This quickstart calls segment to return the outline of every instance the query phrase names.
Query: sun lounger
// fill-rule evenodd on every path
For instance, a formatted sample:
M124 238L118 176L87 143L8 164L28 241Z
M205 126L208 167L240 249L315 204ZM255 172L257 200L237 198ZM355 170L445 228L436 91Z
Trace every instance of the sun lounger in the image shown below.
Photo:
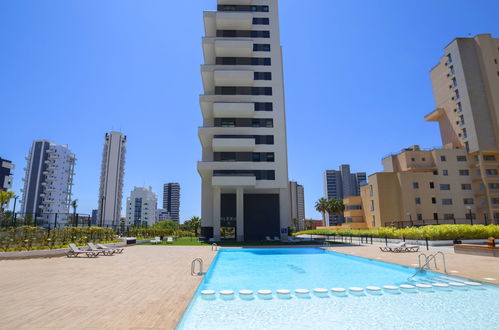
M97 244L98 249L99 248L106 249L110 249L114 251L114 253L122 253L124 249L125 248L112 247L108 247L102 244Z
M166 242L169 243L173 243L174 239L173 241L173 237L167 237L167 238Z
M274 237L274 241L280 241L280 238L276 236Z
M106 256L110 256L114 254L115 252L115 251L109 248L106 249L100 248L96 246L92 243L91 242L87 244L89 245L90 251L97 252L101 253Z
M379 247L382 252L397 252L395 253L402 252L404 249L405 251L405 242L398 242L400 243L388 245L383 247Z
M80 255L80 254L84 254L88 257L97 257L99 253L97 253L93 251L83 250L79 248L73 243L71 243L70 245L69 243L70 250L66 252L66 256L69 257L76 257Z
M274 240L269 237L269 236L265 236L265 240L271 242Z
M159 237L155 237L155 238L150 240L150 243L156 244L161 242L161 238Z

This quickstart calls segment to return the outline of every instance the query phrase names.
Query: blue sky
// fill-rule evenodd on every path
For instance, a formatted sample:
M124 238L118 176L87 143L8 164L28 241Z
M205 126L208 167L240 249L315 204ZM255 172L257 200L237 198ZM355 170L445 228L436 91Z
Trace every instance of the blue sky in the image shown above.
M121 130L128 136L124 198L136 186L150 186L159 194L164 182L175 181L181 183L181 219L200 214L200 179L195 167L202 154L196 130L202 121L198 98L202 91L200 68L202 61L201 38L204 34L202 11L216 9L216 0L175 1L153 0L50 0L2 0L0 6L0 119L2 133L0 156L16 163L14 189L18 194L22 183L24 160L33 139L48 139L60 144L68 144L77 157L74 192L80 203L80 211L87 213L96 208L103 138L106 131ZM289 178L305 185L306 217L320 218L313 208L314 201L323 195L322 173L326 169L336 169L340 164L350 163L353 171L381 172L381 157L414 144L424 147L438 146L440 142L437 124L424 122L423 116L434 109L429 71L443 54L443 49L453 38L485 33L499 37L499 2L495 0L468 1L432 0L411 1L395 0L378 1L280 0L281 43L283 47L289 157Z

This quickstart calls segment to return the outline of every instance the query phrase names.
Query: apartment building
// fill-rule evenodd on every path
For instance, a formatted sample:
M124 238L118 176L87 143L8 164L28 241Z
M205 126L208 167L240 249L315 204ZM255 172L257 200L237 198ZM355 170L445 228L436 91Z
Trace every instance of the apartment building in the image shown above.
M97 220L99 226L110 227L116 227L120 224L122 201L124 177L124 173L126 146L126 136L119 132L114 131L105 134L104 145L102 156L100 183Z
M424 117L428 121L439 122L442 141L445 146L451 145L463 147L469 154L478 218L492 219L499 221L499 75L499 39L493 37L489 34L481 34L474 37L456 38L444 48L444 53L439 62L431 71L431 77L436 106L436 109Z
M75 156L66 145L58 145L46 140L34 140L26 158L27 164L25 168L24 186L21 190L22 194L21 207L21 213L32 218L38 225L64 225L67 221L72 192L74 169L76 159Z
M472 186L471 164L466 150L462 148L447 148L427 150L422 150L419 146L415 145L383 159L384 172L375 173L368 177L368 184L361 187L361 197L343 199L346 206L345 216L351 217L354 224L348 227L357 229L370 228L378 228L384 226L407 226L415 224L458 223L470 223L470 217L477 223L483 223L483 219L477 219L475 198Z
M156 221L157 203L157 195L153 192L151 187L134 187L134 188L127 199L126 216L126 226L142 226L146 225L149 226L153 225Z
M304 186L299 184L295 181L290 181L289 184L290 195L291 199L290 198L291 212L291 218L298 221L298 230L305 230L305 210L304 191Z
M180 183L166 183L163 187L163 209L165 209L168 214L168 220L179 222L180 214L179 212L180 208Z
M165 209L163 208L158 208L156 211L156 222L163 221L172 220L171 217L170 213Z
M15 167L13 163L10 160L4 159L0 157L0 191L6 191L11 189L13 181L13 175L12 171Z
M334 198L337 199L343 199L350 196L360 196L360 187L366 180L366 173L364 172L351 173L350 165L344 164L339 167L339 170L326 170L324 173L324 196L328 199ZM326 223L330 226L335 226L340 225L346 221L344 215L334 215L326 214Z
M204 124L198 131L202 147L202 161L198 163L198 171L202 179L202 235L217 240L223 238L221 233L234 232L237 240L252 240L278 236L287 240L287 229L291 224L291 215L287 160L287 151L282 56L280 41L277 0L217 0L217 11L204 11L205 36L202 41L204 60L201 70L204 94L199 97Z

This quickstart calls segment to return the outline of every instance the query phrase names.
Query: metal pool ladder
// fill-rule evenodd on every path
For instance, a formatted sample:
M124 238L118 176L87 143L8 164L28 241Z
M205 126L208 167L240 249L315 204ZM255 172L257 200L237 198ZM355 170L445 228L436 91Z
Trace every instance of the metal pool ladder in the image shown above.
M444 272L447 273L445 255L441 251L437 252L438 253L428 255L428 257L425 253L421 253L418 257L418 263L419 265L417 270L416 271L410 278L411 279L421 272L427 269L429 270L431 269L430 264L431 261L433 261L434 266L436 270L438 269L437 264L437 255L441 255L444 268ZM424 257L424 262L422 265L421 262L421 257Z
M191 276L200 276L204 275L203 268L203 260L200 258L196 258L192 261L191 266ZM199 272L196 272L196 264L199 264Z
M213 251L218 251L219 249L218 245L215 243L213 243L211 249Z

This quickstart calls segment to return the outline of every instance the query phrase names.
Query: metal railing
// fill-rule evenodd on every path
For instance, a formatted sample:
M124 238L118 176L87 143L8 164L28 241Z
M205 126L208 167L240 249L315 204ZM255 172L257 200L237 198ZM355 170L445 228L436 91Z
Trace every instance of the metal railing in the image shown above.
M191 266L191 276L200 276L204 275L203 268L203 260L200 258L196 258L192 261ZM199 264L199 272L196 272L196 264Z
M418 257L418 268L414 274L409 278L412 279L418 274L426 270L431 270L430 263L432 260L436 271L437 269L438 271L437 260L438 255L441 255L444 269L444 271L447 275L446 263L445 256L443 252L440 251L436 253L428 255L428 257L425 253L421 253ZM425 257L425 261L422 265L421 263L421 257Z

